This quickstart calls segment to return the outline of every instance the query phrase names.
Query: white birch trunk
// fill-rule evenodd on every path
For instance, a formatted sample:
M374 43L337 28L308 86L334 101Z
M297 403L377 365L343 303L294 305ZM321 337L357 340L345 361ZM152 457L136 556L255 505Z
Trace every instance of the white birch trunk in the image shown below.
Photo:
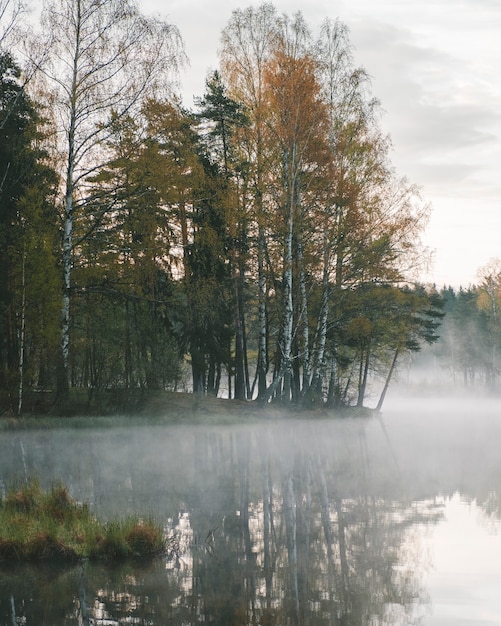
M308 392L311 375L311 366L309 344L308 304L308 301L306 285L306 278L304 268L302 241L298 241L298 248L299 280L299 285L301 301L301 317L303 340L303 370L302 393L303 395Z
M295 187L294 170L296 158L296 146L293 146L291 156L284 150L284 210L285 234L283 250L282 298L282 318L279 349L280 353L280 368L266 394L266 399L272 398L283 379L283 390L281 397L288 402L291 398L292 357L291 357L293 333L293 243L295 207Z
M257 373L258 375L258 397L261 398L265 396L267 383L266 379L267 371L267 335L266 312L266 281L265 272L264 229L260 225L258 236L258 319L259 326L258 353Z
M283 364L280 371L283 371L284 383L284 399L289 401L291 392L291 355L293 328L292 264L292 250L294 219L294 195L292 193L289 202L289 208L287 224L287 231L284 249L283 291L283 304L284 302L282 333L283 339L281 360Z
M72 260L72 244L73 222L73 210L72 191L67 191L66 197L62 261L63 259L63 280L62 317L62 325L61 344L64 372L67 385L69 381L68 376L70 333L70 300L71 282Z
M69 94L69 122L67 134L67 153L65 190L64 227L62 253L63 287L61 322L61 345L64 375L64 383L66 390L69 386L69 370L70 330L70 303L72 259L74 216L73 217L74 199L74 189L75 183L74 178L76 157L75 152L75 132L77 120L78 85L78 70L80 59L80 22L81 18L80 6L78 2L77 21L75 35L75 45L72 64L71 84Z
M329 297L330 293L329 282L328 263L327 254L324 254L324 262L322 288L322 296L320 309L315 336L315 344L313 370L310 384L314 393L320 390L322 380L325 375L326 366L325 359L325 351L327 331L327 323L329 311ZM326 241L323 245L327 246Z

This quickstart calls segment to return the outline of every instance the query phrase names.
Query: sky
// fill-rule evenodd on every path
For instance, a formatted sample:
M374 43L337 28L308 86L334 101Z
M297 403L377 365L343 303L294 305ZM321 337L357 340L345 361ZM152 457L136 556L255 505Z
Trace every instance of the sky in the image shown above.
M383 110L382 129L390 135L393 145L392 162L398 173L419 186L424 200L430 204L432 214L422 239L432 255L430 270L420 276L421 281L441 286L466 287L479 282L479 271L501 254L501 1L492 0L274 0L276 10L292 15L299 10L314 33L325 18L338 19L348 26L354 49L355 64L365 68L371 77L373 94L380 102ZM186 106L193 107L193 96L203 96L208 72L217 68L221 32L230 19L232 11L262 4L248 0L138 0L144 13L160 15L180 30L190 65L180 76L183 99Z

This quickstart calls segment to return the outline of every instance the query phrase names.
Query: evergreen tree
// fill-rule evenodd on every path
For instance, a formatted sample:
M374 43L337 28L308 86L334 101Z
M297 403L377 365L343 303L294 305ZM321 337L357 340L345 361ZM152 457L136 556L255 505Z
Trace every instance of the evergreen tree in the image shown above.
M240 129L248 123L243 105L230 98L218 72L214 72L207 80L205 95L198 103L201 139L204 153L202 157L208 178L218 189L213 198L219 205L210 207L204 199L204 217L195 231L194 249L205 245L203 229L210 229L215 246L220 248L226 256L226 276L218 290L225 292L220 300L220 306L226 306L231 303L231 311L221 311L223 319L230 315L232 319L230 326L234 331L234 356L231 360L235 374L234 397L238 399L246 399L250 393L247 353L245 307L248 225L245 188L247 183L246 171L234 139ZM190 268L194 278L199 271L195 263ZM204 281L211 280L206 273Z
M11 408L21 412L25 383L45 385L51 383L51 367L55 360L54 329L58 319L53 306L55 294L59 287L56 275L55 252L58 234L56 213L53 202L57 179L54 173L46 164L47 156L39 146L43 127L41 118L22 86L20 70L8 52L0 55L0 326L2 330L0 341L0 390L8 395Z

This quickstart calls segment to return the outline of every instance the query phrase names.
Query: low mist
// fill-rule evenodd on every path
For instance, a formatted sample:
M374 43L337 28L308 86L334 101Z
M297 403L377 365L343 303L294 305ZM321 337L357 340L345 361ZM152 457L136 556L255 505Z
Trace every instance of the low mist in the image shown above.
M460 503L466 502L491 525L501 517L501 423L497 401L485 398L414 398L389 394L383 414L370 417L301 419L286 412L275 419L229 426L188 425L112 427L5 432L0 441L0 475L2 490L36 477L45 487L64 481L75 499L87 502L98 517L110 520L132 514L159 519L173 544L173 557L139 570L112 570L89 564L81 569L40 582L41 571L30 569L3 581L0 567L0 612L11 618L14 607L30 606L36 616L50 612L45 596L58 597L66 614L79 616L73 597L85 580L88 598L95 598L92 615L116 624L121 614L153 624L186 624L186 616L194 610L201 620L229 626L238 623L301 624L331 625L334 615L347 624L447 624L439 619L428 621L429 592L422 579L429 569L427 539L434 528L444 528L451 510L466 514ZM469 523L468 532L459 542L474 545L479 531ZM446 602L456 605L465 591L452 592L447 587Z
M365 489L377 494L404 490L409 497L432 497L461 490L474 498L480 488L482 492L498 488L497 477L501 475L501 459L499 452L501 425L498 400L478 397L458 397L417 398L389 394L382 415L365 418L340 418L300 419L285 412L282 418L269 421L231 426L150 426L68 430L63 429L4 433L0 445L0 477L5 485L36 476L45 486L60 481L66 483L76 498L91 502L99 514L107 515L113 511L160 512L163 504L179 494L197 491L201 485L211 482L216 486L219 477L236 482L243 470L259 486L266 465L279 485L293 472L298 459L335 477L337 488L347 495L355 495Z

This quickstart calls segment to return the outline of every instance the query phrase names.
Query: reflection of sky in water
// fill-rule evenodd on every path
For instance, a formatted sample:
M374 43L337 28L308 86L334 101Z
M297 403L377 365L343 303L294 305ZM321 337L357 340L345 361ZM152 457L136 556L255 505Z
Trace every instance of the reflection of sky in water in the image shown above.
M457 494L445 501L445 519L431 528L429 540L432 566L425 580L431 602L430 614L425 621L426 626L480 626L486 624L501 624L501 542L500 523L490 520L475 502L467 503Z

